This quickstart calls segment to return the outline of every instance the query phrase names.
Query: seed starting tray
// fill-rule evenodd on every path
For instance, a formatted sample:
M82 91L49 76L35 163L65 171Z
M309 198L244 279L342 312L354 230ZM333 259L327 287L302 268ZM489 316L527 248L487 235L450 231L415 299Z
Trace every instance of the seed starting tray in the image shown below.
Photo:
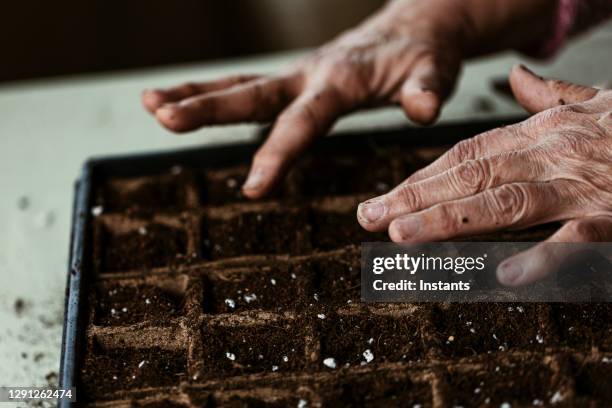
M525 405L606 406L612 397L612 308L605 304L360 304L360 241L386 240L385 234L367 234L355 221L356 204L390 189L415 170L432 161L456 141L504 123L461 124L367 134L351 133L325 139L292 170L279 190L265 201L246 201L239 193L256 143L176 152L95 159L87 162L76 187L60 374L61 388L76 387L79 405L96 407L411 406L427 407ZM553 231L546 227L522 232L502 233L477 240L541 240Z

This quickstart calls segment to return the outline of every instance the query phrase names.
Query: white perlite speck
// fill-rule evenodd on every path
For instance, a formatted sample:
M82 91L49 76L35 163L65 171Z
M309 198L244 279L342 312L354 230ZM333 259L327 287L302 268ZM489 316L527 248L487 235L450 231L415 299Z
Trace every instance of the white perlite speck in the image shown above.
M236 179L232 178L228 178L226 182L227 187L231 189L235 188L236 187L238 183Z
M143 367L145 365L146 361L144 360L142 360L138 365L138 367L139 369Z
M308 403L305 399L301 399L298 401L297 408L306 408L308 404Z
M288 362L289 360L288 356L284 356L282 357L283 361L284 362Z
M96 217L100 216L103 212L103 207L101 206L96 206L91 209L91 214L95 217Z
M256 294L246 294L248 295L244 295L244 300L248 303L250 303L256 300L257 298Z
M564 399L564 398L560 391L556 391L552 397L551 396L550 403L552 404L556 404L563 401Z
M229 308L234 309L235 307L235 301L233 299L227 298L224 302Z
M538 333L536 336L536 339L539 344L542 344L544 341L544 339L542 335Z
M337 365L335 359L330 357L323 360L323 364L327 367L333 369L335 369Z
M276 279L272 278L271 277L270 281L272 285L276 285L277 281L276 283Z
M273 365L272 367L272 371L274 372L278 370L278 366L277 365Z
M371 345L372 343L373 345L374 339L375 338L369 338L367 341L367 343Z
M226 352L226 358L227 358L232 361L234 361L236 357L234 353L228 352Z
M317 315L318 318L323 320L324 319L326 318L326 315L322 313L318 314Z
M151 302L147 297L145 300L145 304L149 305Z
M374 359L374 356L371 350L370 349L366 349L363 353L363 356L368 364L370 362Z
M147 234L147 230L145 226L142 226L138 228L138 230L139 234L144 236L145 235Z
M500 406L500 408L511 408L511 404L507 402L503 402Z

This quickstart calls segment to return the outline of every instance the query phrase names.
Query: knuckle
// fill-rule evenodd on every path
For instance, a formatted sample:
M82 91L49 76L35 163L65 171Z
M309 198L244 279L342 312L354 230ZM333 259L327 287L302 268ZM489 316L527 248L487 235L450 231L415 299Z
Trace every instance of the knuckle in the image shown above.
M488 196L489 210L496 225L503 224L512 225L517 223L526 214L528 196L524 188L517 184L507 184L493 190L489 190Z
M585 112L583 108L578 105L563 105L548 109L538 113L526 121L529 125L538 127L545 126L549 127L552 126L557 126L566 123L570 123L583 122L583 115Z
M414 189L411 184L407 184L398 190L398 194L401 201L405 207L407 209L412 211L417 210L422 208L422 199L420 195Z
M466 160L474 159L478 153L477 142L473 139L467 139L461 141L454 146L449 152L449 158L451 162L457 164L461 163Z
M484 190L488 185L490 178L490 167L486 159L482 159L478 160L469 160L462 163L458 166L456 172L454 172L456 187L463 193L474 194Z

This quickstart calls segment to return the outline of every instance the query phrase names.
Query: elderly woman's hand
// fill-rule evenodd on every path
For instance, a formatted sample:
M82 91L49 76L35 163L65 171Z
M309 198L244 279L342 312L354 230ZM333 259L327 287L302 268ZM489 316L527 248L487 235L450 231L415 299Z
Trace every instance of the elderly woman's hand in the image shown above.
M517 100L529 111L536 114L522 123L490 131L459 143L431 165L417 172L390 192L362 203L358 210L358 220L365 229L372 231L388 230L393 242L416 242L450 240L455 237L492 232L501 229L518 229L553 221L568 221L551 237L549 241L612 241L612 91L594 89L559 81L543 80L520 65L511 71L510 82ZM528 283L538 278L538 272L517 271L508 264L500 269L497 274L502 283L513 285Z
M143 104L168 129L179 132L189 131L206 125L245 122L275 122L269 138L255 155L243 192L248 198L259 198L268 193L283 176L290 165L317 137L324 135L337 119L344 114L358 109L391 104L400 104L409 118L424 125L435 120L443 102L452 90L462 61L466 57L514 47L520 48L545 35L552 22L553 0L405 0L389 2L382 10L356 28L347 32L284 72L271 76L242 75L204 83L190 83L171 88L145 91L142 97ZM521 30L514 29L518 20L523 25Z
M431 3L448 4L449 10L441 14L438 8L428 2L414 1L402 1L394 2L360 26L344 34L284 72L271 76L242 75L205 83L189 83L174 88L145 91L143 97L144 106L154 114L162 125L173 131L184 132L206 125L243 122L267 122L276 120L269 138L255 156L249 176L242 191L250 198L261 197L270 191L283 175L289 166L315 138L324 134L342 114L361 108L400 103L409 117L418 123L430 123L437 117L441 104L452 90L463 56L464 42L468 31L457 1L436 0Z

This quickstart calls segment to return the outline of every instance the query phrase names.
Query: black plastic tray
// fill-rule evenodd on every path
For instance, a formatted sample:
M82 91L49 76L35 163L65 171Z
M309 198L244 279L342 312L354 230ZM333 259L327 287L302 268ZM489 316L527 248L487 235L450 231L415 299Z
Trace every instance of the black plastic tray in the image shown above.
M89 277L89 234L88 230L92 193L98 180L110 176L136 176L158 172L175 165L181 165L185 167L197 167L227 165L248 162L260 142L253 142L184 150L180 150L157 153L144 153L95 158L87 160L75 185L75 194L72 221L68 268L60 368L59 386L63 389L75 387L78 401L78 375L81 349L85 326L83 310L86 298L82 293ZM322 154L334 152L341 148L372 148L393 145L436 146L449 145L487 130L519 121L524 117L514 117L500 120L450 124L424 128L409 127L393 130L362 132L345 132L323 139L314 147L315 151ZM57 407L68 407L72 404L66 400L61 400Z

